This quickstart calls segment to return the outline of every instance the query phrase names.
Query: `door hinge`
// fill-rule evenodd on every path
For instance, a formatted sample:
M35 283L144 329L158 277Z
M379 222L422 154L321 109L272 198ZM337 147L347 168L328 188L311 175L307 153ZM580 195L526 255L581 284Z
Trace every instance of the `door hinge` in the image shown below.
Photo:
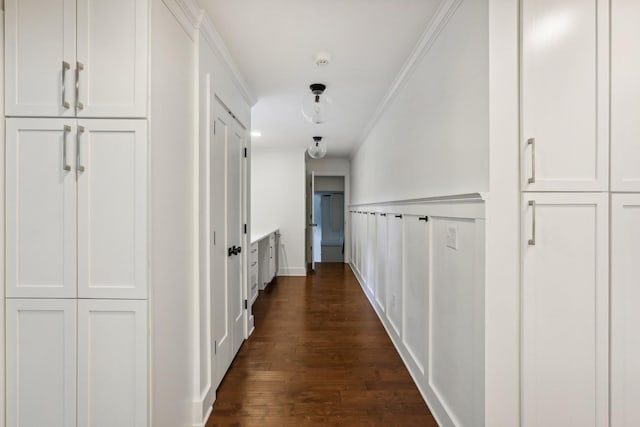
M213 132L215 136L216 133L216 122L218 121L214 121L214 127Z
M244 156L246 159L248 155L248 151L246 147L244 149Z
M217 340L214 340L214 355L217 354Z
M213 235L213 244L216 245L216 233L214 230Z
M248 309L248 300L246 299L245 298L244 303L245 310Z
M247 224L244 224L244 234L247 234Z

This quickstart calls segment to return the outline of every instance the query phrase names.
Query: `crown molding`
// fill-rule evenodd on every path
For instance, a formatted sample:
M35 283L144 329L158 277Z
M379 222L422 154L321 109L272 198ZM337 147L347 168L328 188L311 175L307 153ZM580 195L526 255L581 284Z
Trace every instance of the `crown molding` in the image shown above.
M201 9L199 17L197 28L202 36L217 54L219 58L231 76L234 83L249 107L253 107L257 102L243 76L236 64L224 41L216 29L211 19L205 11Z
M200 14L200 10L195 0L161 0L171 12L191 39L191 40L195 40L195 33L199 20Z
M433 18L429 23L412 51L379 104L360 134L356 144L352 150L349 157L353 158L358 150L371 133L373 129L392 102L400 90L409 79L422 59L431 48L463 0L444 0L440 5Z

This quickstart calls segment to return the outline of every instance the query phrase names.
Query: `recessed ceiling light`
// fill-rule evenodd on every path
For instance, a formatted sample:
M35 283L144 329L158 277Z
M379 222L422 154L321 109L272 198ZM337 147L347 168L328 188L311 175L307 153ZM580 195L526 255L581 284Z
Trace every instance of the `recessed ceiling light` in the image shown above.
M252 131L251 134L251 136L256 137L261 137L262 135L262 133L258 131Z

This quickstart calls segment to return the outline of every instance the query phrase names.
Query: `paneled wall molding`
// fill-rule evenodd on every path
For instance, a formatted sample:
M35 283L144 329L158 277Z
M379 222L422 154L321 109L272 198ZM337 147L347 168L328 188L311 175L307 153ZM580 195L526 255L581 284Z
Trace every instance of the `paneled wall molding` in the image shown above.
M350 157L352 158L366 139L404 84L410 77L418 64L433 45L442 31L446 26L449 20L463 1L464 0L445 0L441 4L438 10L419 39L411 54L393 81L390 87L368 122L363 129L358 139L358 143L353 147Z
M204 38L217 55L222 62L232 78L235 85L238 90L247 104L251 107L255 105L257 100L253 95L247 83L232 57L222 38L216 29L207 13L202 9L198 19L197 27Z
M351 233L351 250L350 265L357 279L439 425L444 426L484 426L485 392L484 388L485 320L485 235L484 200L479 196L460 198L420 204L399 202L382 205L373 204L350 209Z
M443 196L418 199L391 201L379 203L357 204L349 205L349 212L359 211L366 212L388 213L424 215L427 210L433 215L438 216L445 216L457 218L470 218L485 219L485 206L486 194L482 193L471 193L473 194Z

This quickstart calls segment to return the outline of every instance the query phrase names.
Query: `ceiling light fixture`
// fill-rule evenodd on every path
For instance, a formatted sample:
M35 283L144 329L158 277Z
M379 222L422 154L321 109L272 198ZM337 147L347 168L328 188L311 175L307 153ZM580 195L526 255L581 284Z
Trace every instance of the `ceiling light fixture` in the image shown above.
M262 135L262 133L258 131L252 131L251 134L252 137L261 137Z
M311 158L316 159L321 159L325 156L327 152L327 148L326 144L322 142L322 137L318 136L313 137L314 142L308 147L307 152Z
M302 105L302 113L305 118L311 122L317 124L324 123L327 119L327 113L328 105L332 102L326 95L321 97L326 89L326 84L316 83L310 85L311 94L305 96Z

